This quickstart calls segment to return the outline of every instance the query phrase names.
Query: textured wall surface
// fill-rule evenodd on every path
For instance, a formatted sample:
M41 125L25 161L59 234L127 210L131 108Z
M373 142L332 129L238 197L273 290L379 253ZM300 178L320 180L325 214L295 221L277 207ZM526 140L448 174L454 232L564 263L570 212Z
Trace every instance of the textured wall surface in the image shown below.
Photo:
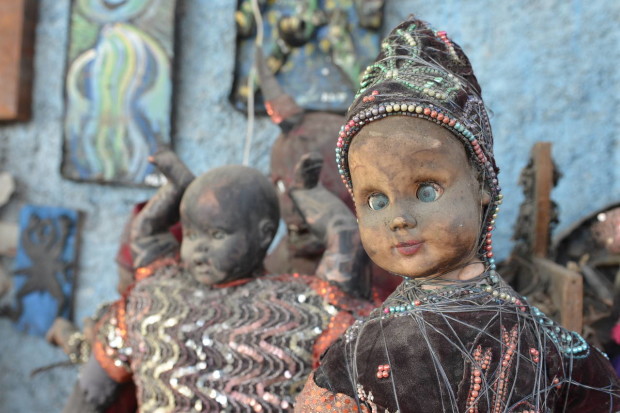
M620 72L616 68L620 61L620 2L591 2L552 0L538 3L531 0L473 1L449 0L441 3L410 0L387 0L385 32L412 12L441 29L462 46L471 59L483 89L483 96L491 110L500 174L505 199L495 239L498 256L505 257L511 249L510 238L522 196L516 182L534 141L553 141L553 156L563 176L552 196L561 207L558 234L574 222L614 202L620 202L620 121L614 114L620 110ZM91 315L100 302L114 298L115 270L114 257L123 223L132 204L150 197L152 190L75 183L63 179L59 172L62 147L63 85L68 35L70 0L40 0L35 62L34 115L31 122L0 126L0 169L10 171L16 178L18 190L10 204L0 211L0 220L16 221L19 208L26 203L76 208L85 212L75 320ZM196 174L219 165L241 162L246 128L245 117L233 109L228 100L234 63L235 37L233 14L235 5L233 0L179 0L181 7L177 52L174 148ZM29 378L31 369L66 359L60 351L51 347L39 338L21 335L5 320L0 319L0 412L59 412L75 379L75 368L60 368ZM257 119L250 163L267 172L269 148L278 131L267 119Z

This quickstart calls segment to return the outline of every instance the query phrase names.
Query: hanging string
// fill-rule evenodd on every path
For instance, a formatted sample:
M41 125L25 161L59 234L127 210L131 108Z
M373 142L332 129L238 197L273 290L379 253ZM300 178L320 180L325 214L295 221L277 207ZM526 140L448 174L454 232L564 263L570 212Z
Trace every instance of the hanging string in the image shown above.
M247 111L247 124L245 141L242 164L245 166L249 166L249 160L250 152L254 130L255 112L254 90L256 71L257 73L256 60L254 58L248 77L248 81L247 88L248 92ZM262 46L263 40L263 24L262 15L258 4L258 0L251 0L253 15L256 24L257 32L255 41L255 45Z

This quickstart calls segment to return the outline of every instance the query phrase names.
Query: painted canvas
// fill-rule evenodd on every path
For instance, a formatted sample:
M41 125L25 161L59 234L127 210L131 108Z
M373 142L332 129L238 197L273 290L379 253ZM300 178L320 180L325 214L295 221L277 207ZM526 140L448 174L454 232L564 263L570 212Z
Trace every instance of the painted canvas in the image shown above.
M263 48L269 65L287 94L291 95L299 105L309 110L339 112L345 112L354 95L362 71L378 55L380 42L379 30L382 24L384 0L256 0L260 9L263 23ZM253 0L240 0L235 17L238 34L235 79L231 99L237 109L245 111L249 92L247 79L253 63L257 20L252 5ZM257 112L265 109L258 91L255 99Z
M172 74L176 0L72 0L70 39L65 88L66 109L64 121L64 154L62 172L66 178L91 182L157 186L162 183L162 177L146 159L162 144L170 144L171 134Z
M11 311L18 329L36 335L44 336L56 317L71 318L71 313L73 292L76 278L76 266L78 255L78 235L80 215L78 211L63 208L27 205L21 209L19 223L20 233L14 271L15 308Z

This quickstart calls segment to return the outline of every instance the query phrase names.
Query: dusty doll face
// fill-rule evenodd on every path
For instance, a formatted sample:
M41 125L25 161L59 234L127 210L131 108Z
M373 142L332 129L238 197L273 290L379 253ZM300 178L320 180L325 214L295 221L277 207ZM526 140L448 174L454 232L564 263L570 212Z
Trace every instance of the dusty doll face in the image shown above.
M427 120L402 116L395 116L371 123L363 128L353 140L349 152L348 158L361 237L364 248L375 263L390 272L409 277L433 276L438 274L447 279L478 275L483 269L482 264L467 265L478 261L475 255L480 230L482 206L490 201L483 193L461 143L447 130Z
M183 228L183 240L181 246L181 259L184 266L197 281L209 285L230 281L250 276L259 264L261 259L260 254L261 249L255 222L242 213L242 209L228 201L217 189L203 189L198 196L183 199L181 207L181 220Z

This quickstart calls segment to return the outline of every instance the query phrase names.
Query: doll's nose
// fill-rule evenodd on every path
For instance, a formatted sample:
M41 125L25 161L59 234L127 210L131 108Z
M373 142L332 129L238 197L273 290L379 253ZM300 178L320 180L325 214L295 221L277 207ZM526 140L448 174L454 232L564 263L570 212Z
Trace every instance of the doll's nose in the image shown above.
M195 251L195 252L199 253L203 253L208 251L209 250L208 243L203 241L196 246Z
M415 227L417 224L416 220L411 215L402 214L393 218L390 224L390 230L395 231L402 229L407 229Z

